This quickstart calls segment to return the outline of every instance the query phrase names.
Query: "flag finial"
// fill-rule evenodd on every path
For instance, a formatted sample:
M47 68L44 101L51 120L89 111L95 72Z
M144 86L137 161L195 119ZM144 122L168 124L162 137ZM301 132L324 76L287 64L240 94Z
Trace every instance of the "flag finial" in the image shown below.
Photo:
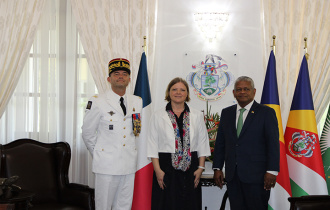
M307 49L307 37L304 38L305 45L304 50L305 48L305 54L307 61L309 57L309 55Z
M147 37L145 36L143 37L144 41L144 45L142 46L145 53L146 53L147 49L146 41Z
M275 41L276 37L274 34L272 38L273 38L273 45L271 46L274 54L275 56L275 47L276 49Z

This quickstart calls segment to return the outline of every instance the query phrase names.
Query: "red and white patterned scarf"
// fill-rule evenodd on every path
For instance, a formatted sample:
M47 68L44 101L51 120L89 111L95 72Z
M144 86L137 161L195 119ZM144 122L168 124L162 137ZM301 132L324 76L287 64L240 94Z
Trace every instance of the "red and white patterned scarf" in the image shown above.
M178 170L187 171L189 168L191 164L190 140L190 131L189 133L190 125L190 116L188 111L184 111L183 122L183 139L181 139L180 134L179 127L176 120L175 114L171 110L167 110L167 112L173 126L175 137L175 153L171 153L172 165L173 167Z

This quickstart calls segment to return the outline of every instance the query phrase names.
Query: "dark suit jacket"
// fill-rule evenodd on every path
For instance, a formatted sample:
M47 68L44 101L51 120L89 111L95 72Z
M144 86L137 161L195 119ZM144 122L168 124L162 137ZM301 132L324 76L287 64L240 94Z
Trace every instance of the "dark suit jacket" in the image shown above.
M236 168L240 180L245 183L263 183L266 171L279 171L279 137L278 124L275 111L271 108L264 105L261 105L254 101L243 125L239 138L237 137L236 130L236 115L237 105L230 106L222 110L216 141L214 156L213 168L218 168L222 169L225 162L225 177L227 181L232 181Z

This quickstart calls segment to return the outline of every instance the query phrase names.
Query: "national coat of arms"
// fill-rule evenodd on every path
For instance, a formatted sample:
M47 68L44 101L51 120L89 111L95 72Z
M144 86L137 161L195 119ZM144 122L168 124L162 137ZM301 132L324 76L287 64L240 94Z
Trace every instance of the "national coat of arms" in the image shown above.
M315 145L317 142L317 138L314 134L310 134L305 131L300 132L294 132L292 135L292 139L289 143L288 148L292 156L293 155L295 157L303 157L301 156L307 157L311 157L313 154L313 150L315 149Z
M194 92L199 99L206 101L214 101L218 100L226 93L226 89L234 80L233 75L228 71L228 65L224 63L223 64L224 60L219 56L211 54L206 55L205 61L201 61L198 65L192 65L192 69L197 71L189 73L187 80L190 86L194 87Z

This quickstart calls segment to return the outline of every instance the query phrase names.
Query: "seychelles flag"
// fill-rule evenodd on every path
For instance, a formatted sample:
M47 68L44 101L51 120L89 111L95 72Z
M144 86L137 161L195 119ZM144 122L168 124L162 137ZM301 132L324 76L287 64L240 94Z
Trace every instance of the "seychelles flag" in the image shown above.
M293 197L297 197L305 195L327 195L328 193L323 166L315 116L310 83L307 60L304 55L302 62L293 98L285 133L286 152L288 156L289 175L291 183L292 195Z
M132 206L132 210L151 210L151 195L152 191L153 171L153 167L151 161L147 157L147 150L146 152L147 144L147 133L152 110L151 107L151 98L149 82L148 77L146 56L144 52L142 53L140 64L136 84L135 88L134 95L141 97L143 101L143 107L141 116L142 120L141 132L139 136L136 141L137 142L138 156L137 167L137 171L135 177L134 190Z
M283 129L281 115L279 99L276 72L276 62L275 57L273 51L271 51L269 58L263 89L261 100L261 104L267 105L275 110L278 122L279 130L280 155L280 170L277 177L275 187L271 190L270 199L268 205L268 209L282 210L290 208L290 204L287 197L291 197L291 189L288 169L284 138L283 133Z

